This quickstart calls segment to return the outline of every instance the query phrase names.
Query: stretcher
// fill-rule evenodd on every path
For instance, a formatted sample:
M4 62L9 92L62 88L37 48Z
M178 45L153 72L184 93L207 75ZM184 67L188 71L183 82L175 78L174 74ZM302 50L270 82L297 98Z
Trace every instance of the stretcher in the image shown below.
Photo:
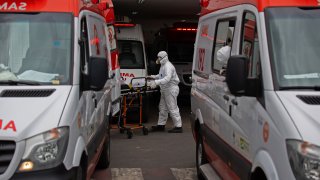
M148 92L149 93L155 92L157 90L152 90L150 86L149 87L150 81L151 80L145 77L136 77L131 79L130 84L126 87L128 88L122 88L121 93L122 98L121 101L121 105L120 118L118 118L118 127L120 131L122 134L126 132L128 140L129 139L131 139L133 135L133 130L137 129L141 129L143 134L144 135L148 135L149 130L148 129L143 123L143 107L144 109L143 100L143 96L146 96ZM133 108L138 109L138 116L128 116L128 110ZM129 124L128 122L129 118L131 120ZM138 123L133 123L136 122Z

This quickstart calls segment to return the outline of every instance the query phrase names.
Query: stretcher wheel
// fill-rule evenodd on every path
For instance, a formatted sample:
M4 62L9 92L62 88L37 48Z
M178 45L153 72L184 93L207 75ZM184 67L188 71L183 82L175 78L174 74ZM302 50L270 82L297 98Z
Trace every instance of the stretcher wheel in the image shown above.
M127 131L127 138L130 139L132 138L133 134L133 133L129 128Z
M146 135L148 135L148 128L144 127L143 127L142 131L143 129L143 134Z

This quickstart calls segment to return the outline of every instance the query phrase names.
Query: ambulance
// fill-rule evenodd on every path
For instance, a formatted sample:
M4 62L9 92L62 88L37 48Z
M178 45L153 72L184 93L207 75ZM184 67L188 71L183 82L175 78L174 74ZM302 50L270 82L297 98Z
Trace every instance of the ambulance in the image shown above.
M212 0L199 0L202 8L200 15L193 59L191 102L192 119L191 121L194 138L196 142L196 166L199 179L260 179L283 180L300 179L311 180L320 179L320 90L320 35L320 0L234 0L230 1ZM218 52L221 48L225 50L220 54L226 61L218 59Z
M148 73L147 66L147 59L145 47L145 43L142 26L143 25L139 24L133 23L129 17L125 16L117 16L115 26L114 24L117 38L117 43L119 54L118 58L120 66L120 72L122 81L121 86L121 90L122 94L126 94L130 90L130 86L144 86L146 80L140 77L147 77ZM149 98L145 92L142 97L142 117L144 123L148 121L149 102ZM140 112L139 108L129 108L127 111L127 120L133 122L130 120L138 121L139 119ZM136 104L140 104L137 101ZM132 105L128 107L133 107ZM133 80L133 78L137 78Z
M117 61L117 50L113 45L112 23L114 23L114 13L112 0L3 0L0 3L0 142L0 179L89 179L96 168L108 168L110 161L110 135L109 120L116 111L116 102L120 95L120 78L119 65Z

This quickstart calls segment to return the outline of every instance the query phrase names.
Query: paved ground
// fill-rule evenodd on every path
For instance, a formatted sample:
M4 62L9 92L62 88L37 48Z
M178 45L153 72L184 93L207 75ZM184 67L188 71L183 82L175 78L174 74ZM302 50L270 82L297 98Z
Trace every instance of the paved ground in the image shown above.
M111 161L110 168L106 170L97 171L92 178L98 180L102 179L125 180L192 180L196 179L195 160L195 143L193 139L190 124L190 105L188 97L187 98L181 97L179 100L179 105L183 122L183 127L184 133L174 134L163 132L150 132L147 136L143 135L142 130L138 129L134 130L133 138L128 140L126 134L121 134L118 129L113 129L111 132ZM150 105L149 120L145 125L148 127L156 123L158 115L157 101L156 101ZM171 118L169 119L167 125L167 129L171 128L172 124Z

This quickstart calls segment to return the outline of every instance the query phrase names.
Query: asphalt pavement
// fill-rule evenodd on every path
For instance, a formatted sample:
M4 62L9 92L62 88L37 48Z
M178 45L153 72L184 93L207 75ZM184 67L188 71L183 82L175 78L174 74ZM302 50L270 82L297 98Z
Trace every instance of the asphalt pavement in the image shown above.
M192 135L190 123L190 101L189 97L178 97L178 104L182 118L183 124L183 133L169 133L166 131L172 127L172 119L168 119L165 132L151 132L147 135L143 134L142 129L133 129L133 138L129 139L126 134L120 133L120 129L111 129L111 161L109 169L96 171L92 179L99 180L111 179L120 180L192 180L196 179L195 160L195 143ZM151 125L155 125L158 117L158 98L151 98L151 101L149 105L148 122L143 124L151 130Z

